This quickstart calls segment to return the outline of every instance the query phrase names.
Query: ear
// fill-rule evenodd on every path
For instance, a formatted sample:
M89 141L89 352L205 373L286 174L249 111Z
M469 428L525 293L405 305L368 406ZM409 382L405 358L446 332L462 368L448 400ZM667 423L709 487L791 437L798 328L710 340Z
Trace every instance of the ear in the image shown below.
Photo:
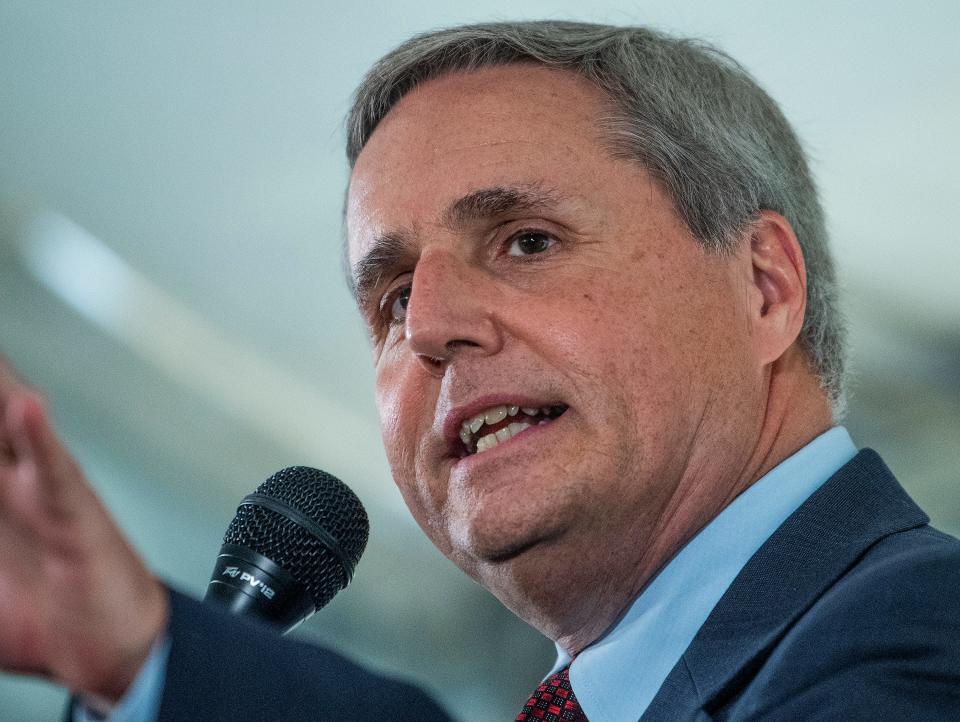
M749 232L749 256L752 276L749 297L749 311L759 362L769 364L781 357L797 338L803 324L806 302L806 269L800 245L790 224L782 215L765 209L754 219Z

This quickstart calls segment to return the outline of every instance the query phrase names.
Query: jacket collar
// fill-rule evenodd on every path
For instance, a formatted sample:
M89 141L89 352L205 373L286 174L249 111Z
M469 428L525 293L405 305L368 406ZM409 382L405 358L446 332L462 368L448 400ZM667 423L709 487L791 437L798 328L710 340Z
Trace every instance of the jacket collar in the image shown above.
M764 544L741 571L708 618L665 683L666 690L676 689L681 680L671 678L688 673L702 705L716 698L777 643L791 624L876 541L887 535L926 524L930 520L909 497L874 450L864 449L825 483Z

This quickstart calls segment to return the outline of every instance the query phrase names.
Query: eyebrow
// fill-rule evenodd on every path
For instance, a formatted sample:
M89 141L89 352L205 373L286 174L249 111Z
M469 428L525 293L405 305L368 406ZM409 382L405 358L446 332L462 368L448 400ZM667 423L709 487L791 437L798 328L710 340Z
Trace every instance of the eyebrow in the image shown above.
M558 193L539 184L532 183L516 186L497 186L476 190L454 201L443 214L443 224L453 229L458 229L475 222L511 213L520 213L554 208L558 202Z
M362 308L366 303L371 292L381 284L382 280L390 271L413 263L417 255L414 239L409 231L401 230L381 234L374 241L370 248L351 270L350 277L353 294L358 305Z
M456 200L447 207L441 217L442 225L453 230L459 230L470 225L509 214L526 213L553 209L558 205L561 195L537 182L511 186L496 186L475 190ZM415 240L415 233L405 229L384 232L375 238L369 249L351 270L351 284L355 299L361 307L368 301L370 293L381 284L382 280L399 268L413 266L419 253Z

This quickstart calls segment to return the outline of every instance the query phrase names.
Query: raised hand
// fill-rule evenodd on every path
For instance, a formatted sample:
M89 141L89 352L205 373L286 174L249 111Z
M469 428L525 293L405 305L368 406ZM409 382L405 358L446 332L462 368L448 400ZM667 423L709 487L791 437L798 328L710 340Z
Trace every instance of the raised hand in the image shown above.
M0 357L0 668L9 672L40 675L74 690L116 701L136 675L166 623L169 603L165 588L145 568L87 482L79 466L54 433L40 395L20 381L8 364Z

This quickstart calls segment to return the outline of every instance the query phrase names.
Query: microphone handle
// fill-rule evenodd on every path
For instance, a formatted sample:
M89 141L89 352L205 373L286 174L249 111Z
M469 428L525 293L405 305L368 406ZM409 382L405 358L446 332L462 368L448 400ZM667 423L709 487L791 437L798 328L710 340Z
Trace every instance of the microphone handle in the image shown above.
M312 597L304 586L287 571L268 558L243 546L225 543L221 548L204 599L223 606L232 613L266 622L281 627L281 633L288 633L316 611Z

